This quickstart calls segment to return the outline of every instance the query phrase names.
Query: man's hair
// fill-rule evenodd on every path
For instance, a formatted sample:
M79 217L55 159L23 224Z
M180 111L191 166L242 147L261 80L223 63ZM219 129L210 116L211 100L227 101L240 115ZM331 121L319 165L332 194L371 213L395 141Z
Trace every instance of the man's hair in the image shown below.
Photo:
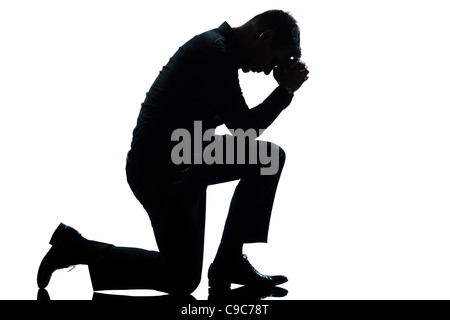
M275 45L286 45L290 47L293 51L294 57L299 58L301 57L300 39L300 31L297 22L290 13L282 10L270 10L256 16L249 21L249 23L253 23L259 27L261 32L262 31L270 29L275 32Z

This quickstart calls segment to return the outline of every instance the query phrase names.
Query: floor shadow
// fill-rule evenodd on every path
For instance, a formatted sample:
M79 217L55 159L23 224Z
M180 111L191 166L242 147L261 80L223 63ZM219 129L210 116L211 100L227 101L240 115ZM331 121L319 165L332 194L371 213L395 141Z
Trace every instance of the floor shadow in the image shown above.
M288 292L286 289L279 287L257 288L244 286L234 289L219 289L209 288L209 293L208 300L212 301L217 300L231 300L235 301L244 300L262 300L270 298L282 298L287 296Z
M113 294L98 292L94 292L92 298L93 301L138 301L158 303L173 302L184 302L188 303L198 301L191 295L170 295L166 294L155 296L143 296L123 295ZM51 301L51 297L46 289L38 289L37 300L39 301Z
M51 299L49 295L47 290L45 289L40 289L38 290L37 299L39 301L50 301Z
M156 303L161 302L161 303L172 302L188 302L186 303L197 301L192 295L185 295L179 296L166 294L157 296L139 296L123 295L104 293L98 292L94 292L92 299L94 301L139 301Z
M253 288L244 286L234 289L219 289L209 288L209 293L208 300L212 301L231 300L235 301L244 300L262 300L270 298L282 298L288 295L288 291L285 289L280 287L260 288ZM198 301L191 295L176 296L167 294L156 296L138 296L113 294L98 292L94 292L92 298L93 301L140 301L156 303L161 302L161 303L172 302L193 302ZM38 289L37 301L50 301L51 299L47 289Z

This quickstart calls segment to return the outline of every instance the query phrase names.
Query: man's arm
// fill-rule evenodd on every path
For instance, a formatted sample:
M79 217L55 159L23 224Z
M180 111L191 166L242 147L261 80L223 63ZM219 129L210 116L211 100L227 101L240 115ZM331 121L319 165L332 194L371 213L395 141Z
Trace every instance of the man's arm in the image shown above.
M222 65L223 76L220 82L220 87L216 88L217 104L217 108L219 115L229 129L241 129L245 130L252 128L256 130L265 129L272 124L282 111L290 104L293 97L293 93L298 90L307 79L308 71L303 63L296 61L288 61L290 62L278 67L274 71L274 76L279 85L261 104L251 109L247 105L243 97L239 82L237 71L233 72L226 70L226 65Z

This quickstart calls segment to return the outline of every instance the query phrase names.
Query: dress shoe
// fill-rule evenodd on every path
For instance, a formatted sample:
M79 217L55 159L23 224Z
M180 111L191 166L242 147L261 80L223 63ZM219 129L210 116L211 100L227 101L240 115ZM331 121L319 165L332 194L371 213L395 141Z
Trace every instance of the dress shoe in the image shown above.
M52 246L41 262L38 272L37 279L38 287L42 289L46 288L54 271L60 269L79 264L86 263L86 252L88 240L82 237L78 231L61 223L54 232L51 238L50 243Z
M235 261L219 264L215 262L210 266L208 274L209 280L209 286L212 288L221 288L226 289L231 287L231 283L247 286L260 288L277 286L288 281L288 279L284 276L270 276L259 273L249 262L246 255L243 255L242 258Z

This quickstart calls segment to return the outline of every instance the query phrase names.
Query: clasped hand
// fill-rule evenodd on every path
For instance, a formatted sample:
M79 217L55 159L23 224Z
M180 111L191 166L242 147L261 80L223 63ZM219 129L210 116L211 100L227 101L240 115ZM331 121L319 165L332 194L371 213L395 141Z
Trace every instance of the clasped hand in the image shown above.
M297 60L291 60L279 65L273 70L273 76L280 86L286 87L292 89L295 93L308 78L309 72L304 62Z

